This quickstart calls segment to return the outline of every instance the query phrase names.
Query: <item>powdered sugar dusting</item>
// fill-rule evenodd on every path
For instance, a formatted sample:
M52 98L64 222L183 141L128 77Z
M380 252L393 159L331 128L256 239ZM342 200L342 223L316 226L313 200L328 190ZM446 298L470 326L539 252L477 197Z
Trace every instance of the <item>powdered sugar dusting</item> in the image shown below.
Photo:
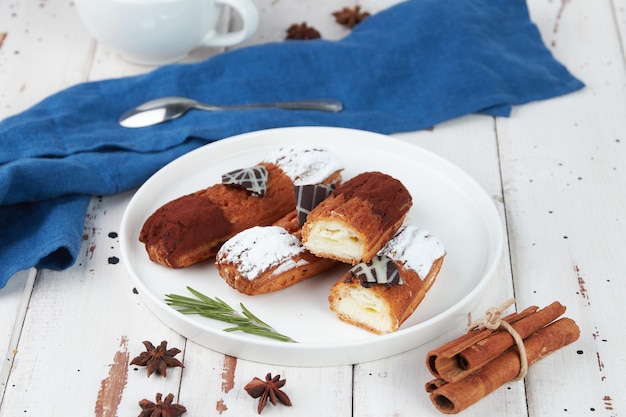
M310 263L304 259L300 259L300 260L296 262L291 259L286 259L272 272L272 276L277 276L292 270L296 268L304 266Z
M435 236L426 230L417 227L412 225L406 225L401 227L395 235L378 253L380 255L385 255L395 261L403 264L404 266L417 272L420 278L425 278L429 272L435 260L445 255L445 249L443 243Z
M295 185L317 184L322 182L334 173L344 168L340 159L332 152L324 148L301 144L295 144L280 148L277 152L267 158L264 162L272 163L276 165L280 168L291 178Z
M305 250L298 238L292 235L284 228L277 226L262 227L258 226L243 231L227 241L221 248L217 255L217 259L221 262L228 262L236 265L240 275L250 280L257 278L260 274L272 267L279 265L282 270L289 269L297 264L291 258Z

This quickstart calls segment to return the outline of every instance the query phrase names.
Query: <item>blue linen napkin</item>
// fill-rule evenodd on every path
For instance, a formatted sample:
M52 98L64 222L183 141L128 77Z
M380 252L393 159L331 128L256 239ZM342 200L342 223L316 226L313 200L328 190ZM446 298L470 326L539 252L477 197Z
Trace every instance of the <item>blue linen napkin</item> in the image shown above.
M386 134L428 128L438 123L470 113L509 116L512 106L566 94L584 86L550 54L529 16L525 0L408 0L366 19L341 41L288 41L248 47L224 53L199 63L164 66L144 75L80 84L55 94L22 113L0 122L0 223L0 289L16 271L32 267L63 269L74 264L81 244L85 213L91 195L112 194L137 187L167 162L206 143L237 134L262 129L288 126L319 125L357 128ZM270 109L210 113L192 112L173 122L142 129L126 129L117 125L117 117L129 108L150 99L170 95L187 96L215 104L231 104L311 98L336 98L344 102L345 110L338 114Z

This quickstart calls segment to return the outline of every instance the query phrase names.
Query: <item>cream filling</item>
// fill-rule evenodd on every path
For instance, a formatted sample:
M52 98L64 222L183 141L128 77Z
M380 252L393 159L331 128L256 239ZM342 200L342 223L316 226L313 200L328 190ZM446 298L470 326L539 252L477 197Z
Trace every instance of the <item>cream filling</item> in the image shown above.
M309 251L315 254L335 255L342 258L361 259L364 249L364 244L357 233L353 229L346 227L344 223L332 221L316 221L307 236L306 242L304 244Z
M395 325L394 321L391 317L391 313L388 304L385 300L364 288L352 288L339 296L336 306L336 311L345 317L355 322L364 324L370 327L374 328L383 333L388 333L394 331Z

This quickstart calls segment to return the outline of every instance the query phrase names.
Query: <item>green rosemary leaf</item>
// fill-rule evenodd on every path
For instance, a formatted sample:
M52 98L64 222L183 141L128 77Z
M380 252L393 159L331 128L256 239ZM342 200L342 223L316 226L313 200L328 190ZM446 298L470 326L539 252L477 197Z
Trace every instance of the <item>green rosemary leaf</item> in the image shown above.
M240 303L240 306L244 315L249 319L254 322L256 322L262 326L265 327L271 327L268 325L256 316L249 311L243 304L244 303Z
M230 327L223 330L227 332L241 331L246 333L274 339L286 342L295 342L294 340L287 336L271 331L260 328L251 327L243 326L239 326L235 327Z
M209 297L190 287L186 289L197 298L194 298L176 294L165 294L165 303L176 308L181 314L197 314L201 316L235 325L236 326L223 329L227 332L239 331L286 342L296 342L288 336L279 333L274 329L255 315L240 302L240 306L242 313L238 312L225 302L217 297L213 298Z

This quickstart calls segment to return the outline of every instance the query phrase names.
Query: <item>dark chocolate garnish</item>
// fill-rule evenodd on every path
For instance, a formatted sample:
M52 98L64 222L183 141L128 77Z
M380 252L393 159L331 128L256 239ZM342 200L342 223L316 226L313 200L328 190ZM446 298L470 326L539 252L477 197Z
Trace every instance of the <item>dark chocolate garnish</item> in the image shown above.
M369 288L375 285L384 285L388 288L395 285L399 285L403 283L398 270L394 262L389 258L385 256L375 256L369 263L362 262L353 267L349 272L353 276L358 279L363 287Z
M309 213L329 195L335 188L335 184L312 184L308 185L298 185L294 186L296 198L296 207L299 225L302 226L305 222Z
M267 189L268 171L264 166L254 166L248 168L238 169L222 175L222 184L235 187L242 188L248 191L253 195L261 197L265 195Z

